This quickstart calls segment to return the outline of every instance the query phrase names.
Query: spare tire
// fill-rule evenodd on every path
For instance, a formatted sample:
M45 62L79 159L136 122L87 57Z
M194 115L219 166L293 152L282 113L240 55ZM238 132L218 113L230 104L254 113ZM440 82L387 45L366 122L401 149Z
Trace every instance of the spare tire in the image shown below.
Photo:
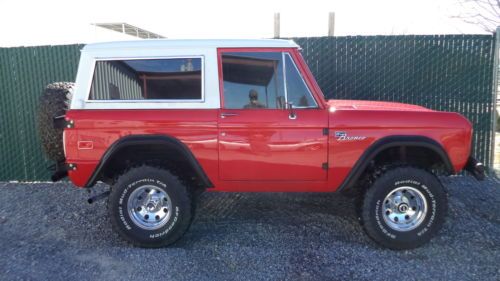
M63 128L54 128L54 117L63 116L69 108L72 96L72 90L75 84L71 82L58 82L47 85L39 99L37 125L38 132L44 152L48 158L57 162L61 162L65 160L62 136L63 132Z

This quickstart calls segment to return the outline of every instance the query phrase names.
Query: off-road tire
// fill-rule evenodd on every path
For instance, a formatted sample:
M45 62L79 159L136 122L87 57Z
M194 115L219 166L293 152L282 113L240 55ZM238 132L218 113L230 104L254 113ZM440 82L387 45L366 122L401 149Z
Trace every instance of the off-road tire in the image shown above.
M56 82L48 85L40 97L38 107L37 127L42 146L45 153L48 158L57 162L60 162L64 160L63 140L62 139L63 129L54 129L53 118L64 115L69 108L72 96L72 88L74 87L74 83L68 82Z
M437 177L431 173L421 169L410 167L397 167L388 170L374 180L373 185L366 190L361 207L361 221L366 232L374 241L385 247L396 250L410 249L418 247L428 242L443 225L447 212L447 195L442 185ZM388 224L383 212L386 212L384 199L390 194L397 189L406 192L403 187L409 187L420 192L426 200L427 206L427 212L420 224L416 228L403 231L396 230Z
M124 240L138 247L151 248L155 248L167 246L175 242L182 237L189 227L192 221L194 214L194 208L188 188L174 175L167 170L161 168L144 165L138 167L132 168L120 176L112 187L108 202L108 210L111 222L114 229ZM166 224L158 229L152 230L141 228L138 224L134 222L129 211L128 201L130 197L136 189L140 188L146 184L149 186L155 186L164 190L170 198L172 204L171 209L172 213Z

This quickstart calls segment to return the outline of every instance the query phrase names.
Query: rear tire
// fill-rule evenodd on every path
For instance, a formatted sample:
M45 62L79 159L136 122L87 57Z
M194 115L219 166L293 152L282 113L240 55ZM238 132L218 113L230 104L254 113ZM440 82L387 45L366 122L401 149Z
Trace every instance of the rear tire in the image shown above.
M169 245L177 241L187 230L191 223L193 215L191 200L187 187L183 185L179 179L168 171L158 168L144 165L139 167L133 168L121 175L113 186L108 200L108 210L113 227L123 239L136 246L150 248L155 248Z
M41 140L42 146L45 153L48 158L57 162L61 162L65 159L64 155L62 135L63 137L63 129L55 129L53 121L54 117L63 116L69 108L72 96L72 88L74 87L74 83L66 82L57 82L48 85L40 97L38 110L37 125L38 133Z
M410 167L398 167L387 171L375 180L374 184L366 191L361 208L361 219L366 233L376 242L388 248L398 250L416 248L428 242L442 226L447 212L447 194L437 177L427 171Z

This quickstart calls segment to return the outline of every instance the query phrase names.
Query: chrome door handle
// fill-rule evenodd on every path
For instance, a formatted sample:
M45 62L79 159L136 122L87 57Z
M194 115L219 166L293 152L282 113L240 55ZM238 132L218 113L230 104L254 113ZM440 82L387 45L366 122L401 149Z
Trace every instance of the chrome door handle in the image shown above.
M221 113L221 118L231 117L235 116L238 116L238 114L236 113Z

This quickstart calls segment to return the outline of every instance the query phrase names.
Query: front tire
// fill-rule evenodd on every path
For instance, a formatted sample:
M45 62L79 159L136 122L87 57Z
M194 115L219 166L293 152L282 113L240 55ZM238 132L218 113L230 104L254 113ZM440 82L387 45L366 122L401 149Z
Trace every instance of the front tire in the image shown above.
M113 227L123 239L139 247L154 248L170 245L182 237L191 224L193 214L191 200L187 187L183 185L179 179L168 171L158 168L145 165L131 169L124 174L120 176L112 188L108 203L109 214Z
M447 195L439 180L432 174L423 170L411 167L399 167L389 170L375 180L374 184L365 193L362 206L361 217L365 231L373 240L385 247L398 250L416 248L428 242L442 226L447 212Z

